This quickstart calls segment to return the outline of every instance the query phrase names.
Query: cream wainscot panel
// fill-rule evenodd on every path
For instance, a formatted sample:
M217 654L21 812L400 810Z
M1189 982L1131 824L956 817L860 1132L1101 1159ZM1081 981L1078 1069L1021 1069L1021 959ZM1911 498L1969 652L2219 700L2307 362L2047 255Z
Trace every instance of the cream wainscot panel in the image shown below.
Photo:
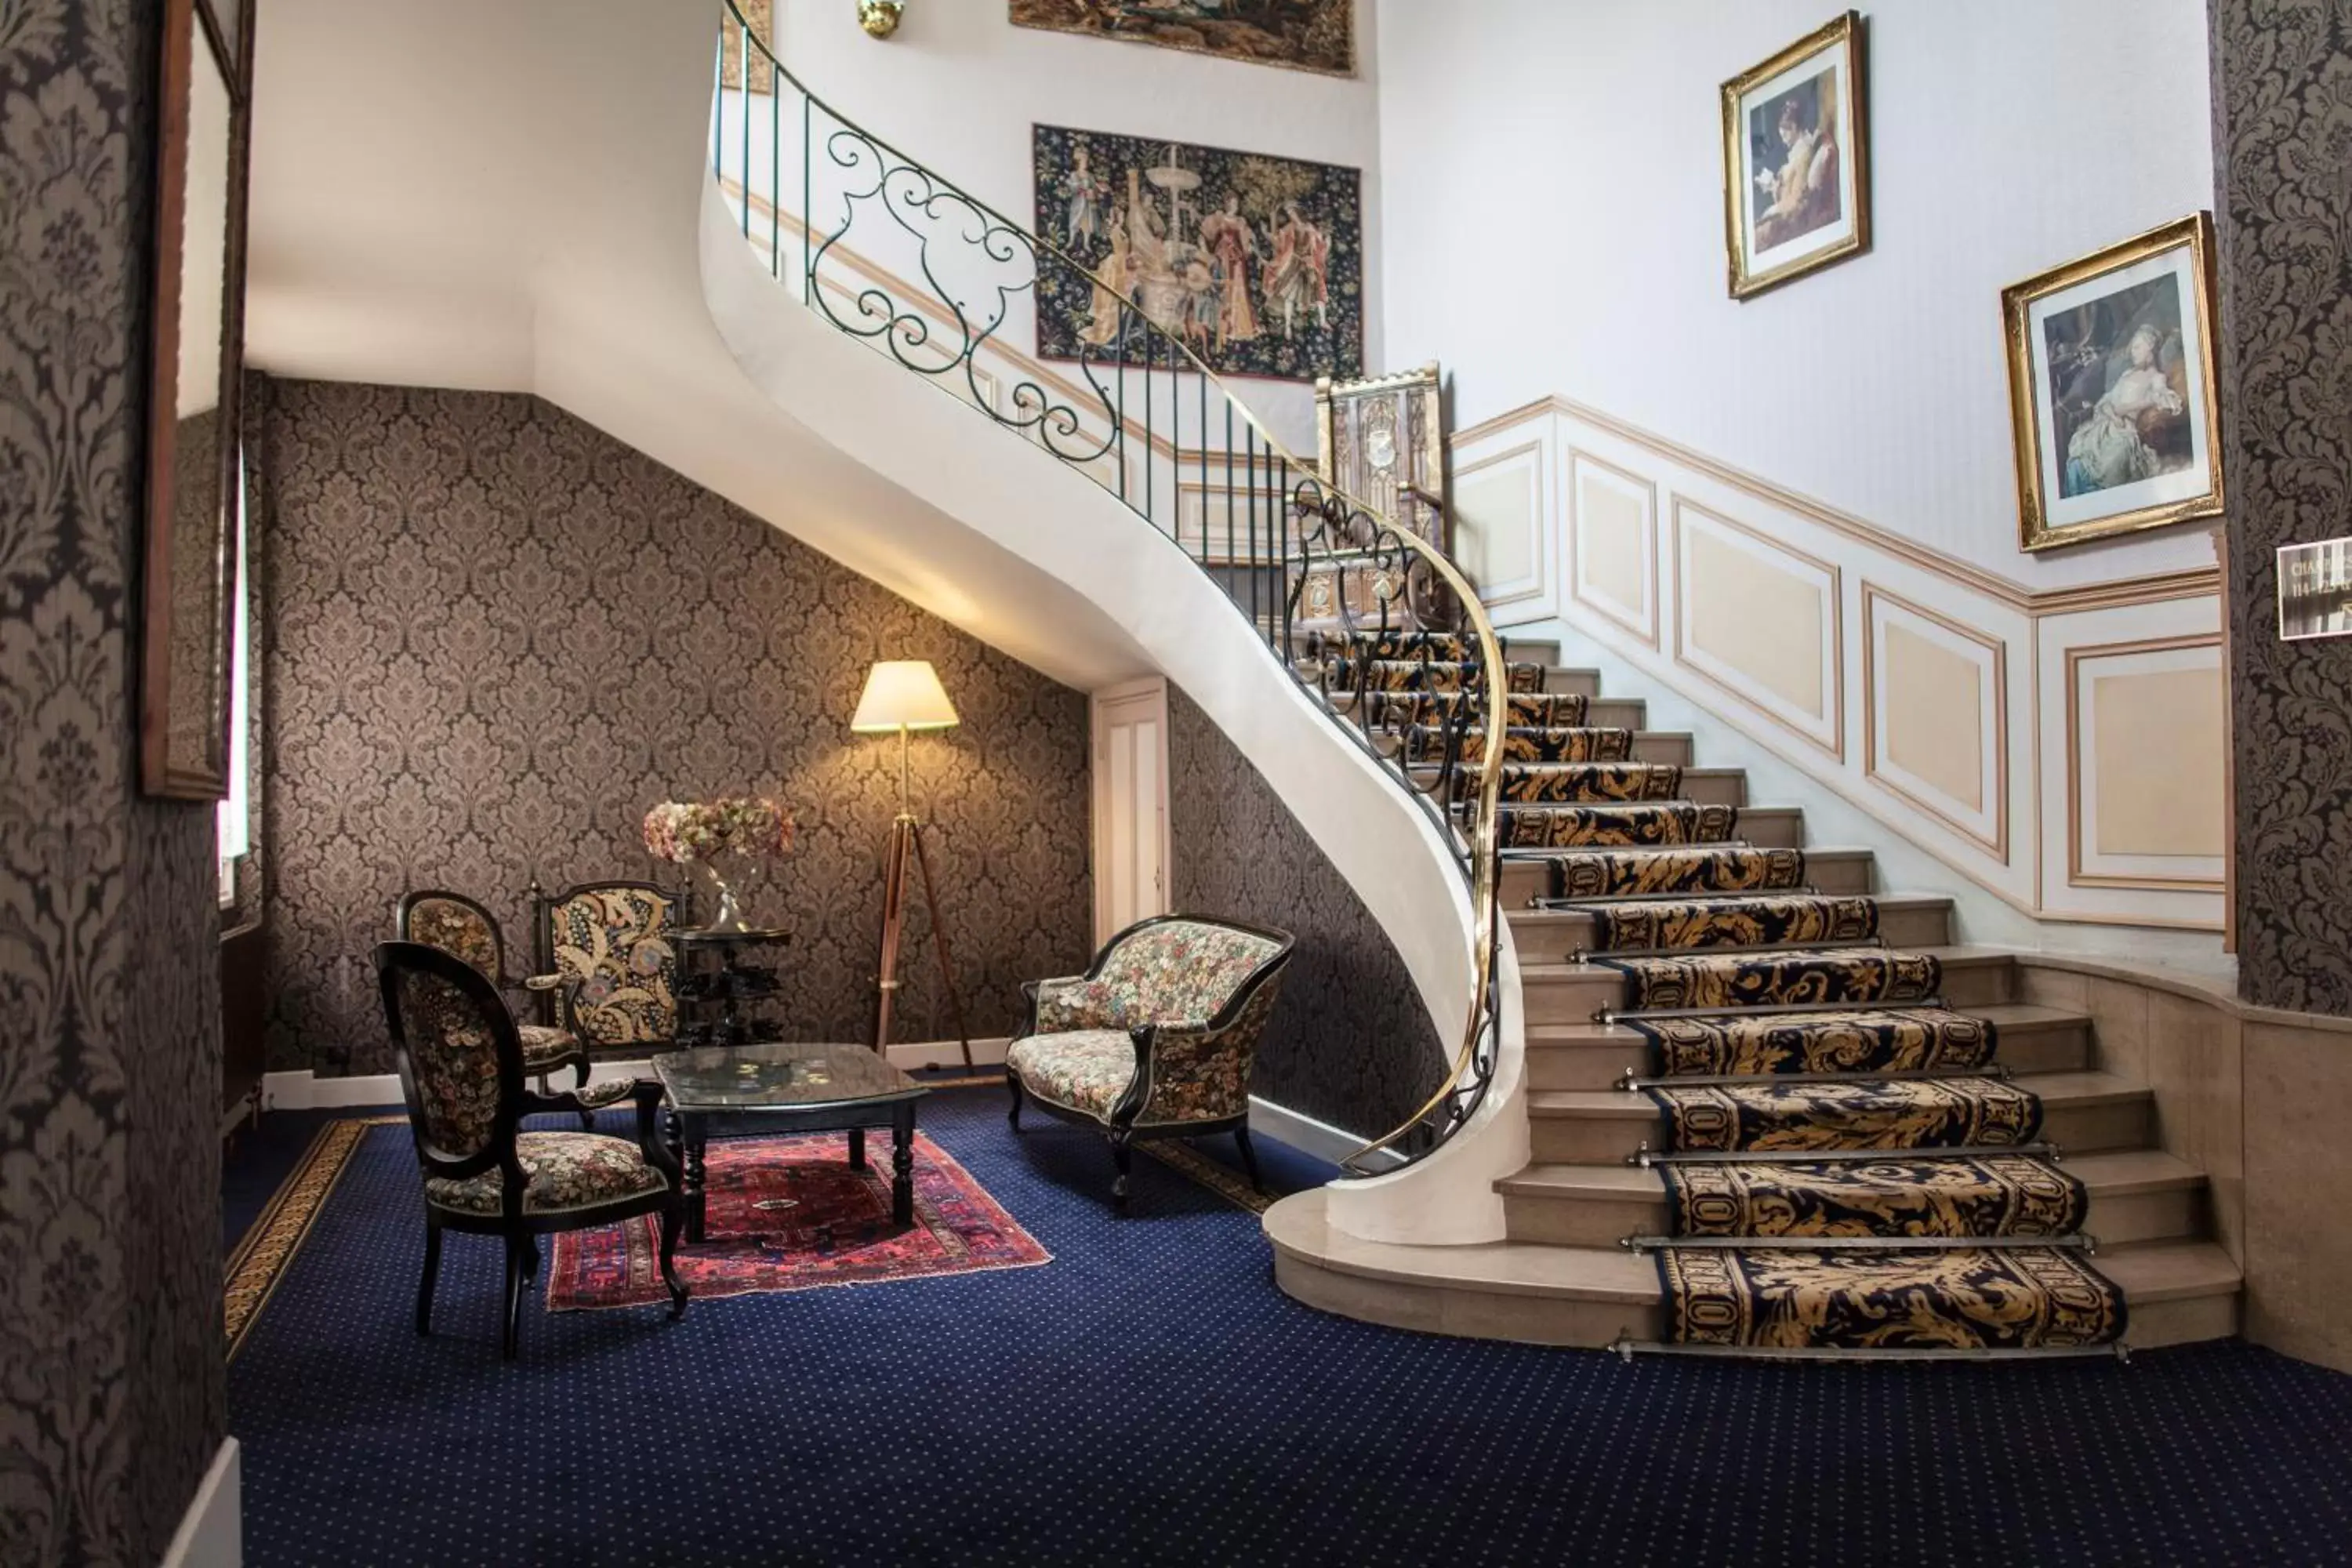
M1457 438L1456 465L1500 465L1507 454L1558 454L1549 531L1557 540L1556 625L1595 642L1895 832L2011 909L2045 921L2221 930L2221 774L2228 752L2220 689L2218 573L2190 571L2038 594L1590 409L1556 398L1487 422ZM1517 587L1505 614L1524 626L1542 597ZM2170 732L2150 734L2150 713L2178 710ZM2197 767L2175 766L2173 746L2195 749Z
M1515 441L1454 456L1452 482L1455 557L1479 588L1496 623L1506 626L1557 616L1559 574L1549 441L1544 432L1522 431Z

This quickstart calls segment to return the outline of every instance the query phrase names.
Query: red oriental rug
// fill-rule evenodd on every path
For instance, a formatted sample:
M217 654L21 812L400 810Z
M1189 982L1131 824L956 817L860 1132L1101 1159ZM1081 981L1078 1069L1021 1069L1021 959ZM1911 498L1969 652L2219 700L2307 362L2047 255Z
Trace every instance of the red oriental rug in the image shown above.
M675 1258L679 1275L695 1299L786 1291L1038 1266L1051 1257L951 1156L919 1131L914 1163L915 1224L902 1231L891 1222L888 1132L868 1133L868 1168L861 1173L848 1166L845 1133L712 1140L706 1157L706 1242L679 1244ZM551 1311L644 1306L667 1300L658 1272L658 1220L648 1215L618 1225L555 1236L548 1269L546 1306Z

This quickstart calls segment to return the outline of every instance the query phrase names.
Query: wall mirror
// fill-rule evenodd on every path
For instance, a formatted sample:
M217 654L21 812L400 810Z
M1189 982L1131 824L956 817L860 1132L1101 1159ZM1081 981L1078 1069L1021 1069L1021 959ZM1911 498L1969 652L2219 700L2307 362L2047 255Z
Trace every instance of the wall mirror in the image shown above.
M141 704L141 782L148 794L181 798L216 798L226 793L231 633L240 449L239 405L252 0L163 0L164 38L159 70L156 225Z

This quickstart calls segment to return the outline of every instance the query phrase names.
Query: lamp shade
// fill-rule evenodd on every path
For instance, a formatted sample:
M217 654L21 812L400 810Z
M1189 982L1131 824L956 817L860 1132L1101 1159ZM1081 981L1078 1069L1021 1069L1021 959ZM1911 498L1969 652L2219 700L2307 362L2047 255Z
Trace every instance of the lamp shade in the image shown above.
M872 668L851 723L852 731L866 733L893 732L902 730L937 730L956 726L960 721L930 663L923 660L877 661Z

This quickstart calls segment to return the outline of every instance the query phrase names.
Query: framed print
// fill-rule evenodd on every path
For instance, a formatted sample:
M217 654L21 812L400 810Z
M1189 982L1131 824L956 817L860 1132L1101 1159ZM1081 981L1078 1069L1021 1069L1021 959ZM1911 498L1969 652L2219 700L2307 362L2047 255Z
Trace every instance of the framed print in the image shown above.
M1730 295L1740 300L1864 251L1870 245L1864 28L1860 14L1852 11L1721 87Z
M1236 60L1340 76L1354 76L1353 0L1008 0L1009 18L1015 26L1072 33L1142 43Z
M1042 269L1037 283L1037 355L1046 359L1102 363L1146 353L1145 321L1185 342L1201 361L1221 374L1310 381L1321 376L1348 380L1363 374L1363 265L1360 172L1351 168L1122 135L1041 125L1033 128L1035 231L1088 270L1055 266Z
M142 789L148 795L178 799L218 799L227 795L233 615L236 585L236 515L241 470L240 416L253 0L164 0L154 163L156 230L153 243L146 513L142 563L140 743Z
M2002 292L2023 549L2035 551L2221 514L2224 505L2214 352L2210 218L2200 213L2012 286Z

